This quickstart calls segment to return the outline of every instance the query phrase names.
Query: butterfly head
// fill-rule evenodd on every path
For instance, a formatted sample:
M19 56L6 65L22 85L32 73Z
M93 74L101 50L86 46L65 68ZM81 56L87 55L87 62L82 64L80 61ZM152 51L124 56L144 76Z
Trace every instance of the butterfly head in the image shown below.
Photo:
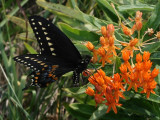
M88 65L91 59L91 56L87 55L85 55L83 60L82 61L86 64Z
M79 71L81 72L86 69L91 59L91 56L87 55L85 55L78 66Z

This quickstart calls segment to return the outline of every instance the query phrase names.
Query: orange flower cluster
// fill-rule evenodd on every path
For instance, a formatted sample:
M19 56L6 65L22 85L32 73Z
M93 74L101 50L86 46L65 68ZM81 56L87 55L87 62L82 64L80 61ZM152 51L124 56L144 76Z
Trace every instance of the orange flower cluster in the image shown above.
M149 59L150 59L150 53L145 51L144 50L143 57L140 53L136 55L136 63L131 65L129 61L131 59L132 61L133 56L133 52L136 50L140 50L142 53L140 46L141 45L146 45L142 43L143 37L140 40L140 31L142 28L142 12L138 11L137 10L135 19L133 21L135 22L132 28L131 29L126 26L122 24L121 25L124 34L130 37L131 39L129 43L120 42L121 44L122 45L126 47L121 50L122 56L122 58L124 62L119 68L121 72L122 73L117 73L113 75L113 77L106 76L104 71L102 69L98 70L97 71L96 73L88 78L89 82L95 87L95 90L89 87L86 91L86 94L93 96L96 102L96 106L98 104L104 104L108 106L107 114L112 108L115 113L117 113L116 105L117 106L121 106L121 104L119 104L119 99L120 97L124 99L123 92L125 91L124 86L128 86L127 92L133 88L137 92L140 87L142 89L141 93L145 93L147 98L149 98L150 94L151 93L155 94L155 92L153 91L156 87L157 83L156 84L155 78L159 74L159 70L155 68L151 71L152 63ZM100 47L96 50L92 43L88 42L85 44L88 49L92 52L93 52L93 63L97 62L98 60L98 55L100 58L99 62L102 62L102 67L104 67L106 62L107 63L111 63L110 64L115 62L113 58L117 56L116 49L120 49L114 45L114 40L116 40L115 36L114 35L114 28L113 24L109 24L106 29L106 27L102 26L101 29L102 37L100 37ZM139 32L138 33L138 38L133 38L132 36L135 31ZM160 32L157 32L156 37L156 38L160 39ZM146 33L153 34L153 29L148 29L150 30ZM151 40L147 40L147 42L149 41Z
M125 92L124 85L124 84L128 84L129 88L128 86L127 92L128 91L132 88L134 88L137 93L137 91L138 88L143 88L143 92L142 90L141 93L145 93L147 94L147 98L149 98L150 94L151 93L155 94L156 93L152 90L156 88L156 81L153 79L159 74L159 70L155 68L151 73L151 70L150 69L152 65L152 63L149 59L150 57L150 53L148 52L144 52L143 57L139 54L136 55L136 62L135 67L132 67L128 61L130 57L129 58L130 54L127 52L123 52L122 54L124 62L120 67L121 74L117 73L112 77L106 76L104 71L102 69L98 70L97 71L94 75L89 77L88 79L90 83L94 85L95 89L95 91L91 88L89 86L87 90L86 88L86 94L91 95L89 96L94 96L96 104L102 104L102 103L108 106L107 114L111 109L111 107L116 114L117 112L116 106L121 106L121 104L119 104L119 97L120 97L124 99L126 98L123 95L124 90ZM143 58L143 62L142 60Z
M135 30L140 31L142 28L142 12L138 11L136 13L135 21L134 19L135 23L131 29L126 26L125 25L121 23L121 26L124 34L131 37L131 36L134 32ZM132 21L133 21L133 20L132 19Z
M94 96L96 104L101 104L103 103L108 106L107 114L111 109L111 107L116 114L117 112L116 106L120 106L122 105L118 103L119 101L119 97L123 98L124 99L126 98L122 95L124 94L121 92L126 90L124 89L122 79L121 80L119 73L115 74L113 78L111 77L106 76L104 71L102 69L98 70L97 71L93 76L90 76L88 80L91 81L89 82L95 86L95 91L91 88L89 86L87 90L86 88L86 94L91 95L89 96Z
M159 74L159 70L155 68L154 69L151 73L151 71L150 69L152 65L152 63L149 59L150 57L150 53L145 51L142 58L142 55L140 53L136 55L136 62L134 68L133 66L132 68L127 59L129 58L129 54L125 53L122 53L123 58L124 62L125 63L121 64L120 68L122 79L126 80L125 81L129 86L127 90L127 91L131 89L133 87L137 93L137 89L141 87L142 89L143 87L143 91L141 91L141 93L145 93L147 94L147 98L149 98L150 94L151 93L155 94L156 93L152 90L156 88L156 84L157 84L155 80L153 79Z
M121 25L122 29L124 34L130 37L131 37L131 39L129 43L121 43L123 46L127 46L122 50L120 51L123 52L127 52L125 51L130 52L131 57L133 57L133 51L135 50L139 50L139 49L135 47L139 42L139 39L135 38L133 38L132 39L131 34L132 36L136 29L138 32L142 29L142 12L138 11L136 13L135 21L134 19L135 23L131 29L126 26L122 24Z
M114 38L115 40L114 33L114 28L113 24L109 24L107 27L107 28L104 26L101 27L101 32L103 36L101 37L100 38L100 42L101 46L97 49L95 49L95 48L91 42L87 42L85 45L92 53L93 51L93 63L97 62L98 58L97 60L98 57L96 56L99 55L101 57L99 61L100 62L102 62L102 67L104 67L106 62L108 63L112 63L111 58L112 60L113 56L117 56L116 50L114 49L121 49L115 46L114 45Z

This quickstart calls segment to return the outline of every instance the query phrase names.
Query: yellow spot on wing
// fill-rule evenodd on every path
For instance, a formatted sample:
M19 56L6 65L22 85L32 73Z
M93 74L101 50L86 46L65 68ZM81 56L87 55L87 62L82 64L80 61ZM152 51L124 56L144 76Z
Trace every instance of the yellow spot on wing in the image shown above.
M38 22L40 26L41 24L42 26L42 22Z
M46 28L42 27L42 30L46 30Z
M44 67L48 67L48 65L44 65Z
M46 63L42 63L39 65L44 65Z
M47 40L52 40L48 37L46 37Z

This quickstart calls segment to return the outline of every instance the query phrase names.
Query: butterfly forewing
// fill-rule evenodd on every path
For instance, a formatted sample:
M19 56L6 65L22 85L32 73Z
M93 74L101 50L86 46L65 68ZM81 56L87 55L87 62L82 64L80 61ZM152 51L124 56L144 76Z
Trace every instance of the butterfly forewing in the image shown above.
M49 21L41 17L37 16L31 16L29 19L29 21L37 39L40 46L41 52L41 54L44 54L56 56L59 58L65 59L65 60L73 63L77 63L81 58L81 56L80 54L69 38L63 33L54 25Z
M26 66L33 70L41 70L42 68L46 68L52 63L50 63L46 61L46 57L43 56L39 54L26 54L28 55L23 55L15 57L14 58L15 61L25 65Z

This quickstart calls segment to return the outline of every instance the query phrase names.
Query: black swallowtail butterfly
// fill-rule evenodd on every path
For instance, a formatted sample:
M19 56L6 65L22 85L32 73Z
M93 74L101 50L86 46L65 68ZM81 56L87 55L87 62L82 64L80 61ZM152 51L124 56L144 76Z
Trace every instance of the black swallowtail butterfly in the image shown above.
M34 71L28 76L30 76L32 81L31 86L34 86L45 87L49 84L57 80L64 74L70 71L73 71L73 80L74 84L75 84L79 83L80 73L88 67L86 66L90 63L91 56L87 55L82 58L82 57L76 48L68 37L63 33L54 25L49 21L39 16L32 16L29 18L29 22L33 30L39 44L40 48L40 54L30 54L18 56L14 58L15 61L25 65Z

